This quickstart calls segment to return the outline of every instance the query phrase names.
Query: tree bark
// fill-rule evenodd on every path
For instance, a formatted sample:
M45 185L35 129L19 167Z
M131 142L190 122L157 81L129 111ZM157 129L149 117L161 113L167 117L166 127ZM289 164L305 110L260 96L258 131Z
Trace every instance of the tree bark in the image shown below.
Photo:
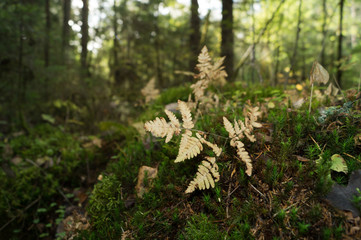
M278 40L276 50L275 57L276 63L274 69L273 82L273 86L276 86L278 83L278 75L280 59L280 49L281 43L280 45L281 39L278 38ZM278 32L280 32L281 31L283 22L284 16L285 15L281 14L278 26Z
M321 58L321 65L324 66L326 65L325 58L325 46L327 34L326 26L327 24L327 14L328 16L327 9L327 3L326 5L327 0L323 0L322 2L323 16L322 33L323 36L322 41Z
M198 4L198 0L191 0L191 9L190 30L190 34L189 43L191 54L189 65L189 70L193 71L197 62L197 57L199 53L200 47L201 34L200 33L200 20L198 12L199 5Z
M351 32L351 48L354 48L357 44L357 38L355 33L357 33L356 19L357 19L356 5L355 0L352 0L350 9L351 13L351 17L353 21L352 23Z
M63 0L63 17L62 36L62 64L67 64L68 58L68 51L70 35L70 28L69 23L71 11L71 0Z
M82 19L81 34L82 35L81 40L81 66L83 73L87 76L89 76L88 68L87 59L88 52L87 47L89 39L89 35L88 30L89 29L88 22L89 9L88 6L88 0L82 0L83 2L82 14L81 15Z
M338 48L338 55L337 59L338 63L337 66L337 70L336 79L339 86L342 87L342 70L340 69L341 65L342 53L342 44L343 38L342 34L343 16L344 0L340 0L340 8L339 29Z
M118 74L119 70L118 72L118 42L117 38L118 34L117 21L117 11L116 0L114 0L113 5L113 10L114 14L113 21L113 30L114 34L113 43L113 58L114 58L113 62L114 82L117 82Z
M292 77L294 74L294 70L297 58L298 46L299 38L301 30L300 26L301 22L302 14L302 0L299 0L299 4L298 15L297 29L295 43L291 60L290 69L286 77L284 85L285 83L285 86L288 82L290 76L292 73Z
M51 27L50 16L50 0L46 0L45 3L45 17L46 15L45 24L45 33L44 52L44 65L46 71L49 66L49 61L50 41L50 31ZM49 83L48 73L46 72L45 82L44 86L45 90L45 99L49 98L48 97L48 87Z
M226 56L224 64L225 65L225 69L228 75L229 81L234 81L233 71L234 65L234 56L233 47L234 43L233 32L233 0L222 0L222 10L221 33L222 37L221 46L221 56Z

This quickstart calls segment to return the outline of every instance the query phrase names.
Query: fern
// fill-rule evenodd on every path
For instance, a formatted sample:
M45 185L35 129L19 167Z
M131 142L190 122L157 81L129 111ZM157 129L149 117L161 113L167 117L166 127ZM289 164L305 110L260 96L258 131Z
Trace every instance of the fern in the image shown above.
M180 111L182 118L183 124L181 124L177 118L171 111L165 110L165 112L170 120L168 123L164 118L156 118L155 120L146 122L144 126L146 131L151 132L154 136L163 138L166 137L165 143L170 141L174 135L179 135L183 131L181 140L179 148L179 152L175 162L181 162L187 159L190 159L198 155L203 149L203 144L205 144L211 148L215 152L216 156L220 155L223 150L216 145L205 140L200 134L196 133L196 137L192 136L192 132L194 125L192 118L191 112L189 108L185 102L178 100L178 107Z
M201 102L204 106L213 105L218 105L219 99L217 95L213 94L205 93L210 83L221 83L227 75L222 65L225 58L220 59L213 64L206 47L204 47L198 58L197 68L200 72L194 77L199 79L195 84L191 85L195 99L194 103L190 95L187 103L178 99L178 107L181 114L182 122L170 111L164 110L170 122L168 122L163 118L158 117L154 120L145 123L145 129L157 137L166 137L165 143L170 141L174 135L181 135L181 137L178 154L175 160L176 164L195 157L199 155L205 145L212 149L212 150L218 158L222 154L222 149L217 146L217 144L207 141L204 132L194 129L194 124L190 108L194 109L200 106ZM252 176L252 161L241 140L247 138L252 142L256 141L253 130L262 126L257 120L261 114L258 107L251 107L250 103L245 105L244 112L245 121L234 120L234 125L225 117L223 116L224 126L229 134L230 142L230 146L237 148L237 154L241 160L246 164L246 172L248 176ZM185 193L190 193L198 189L202 190L215 186L215 182L219 181L219 177L218 166L214 157L206 157L199 166L195 177L190 183Z
M145 98L145 102L146 104L155 99L159 96L159 90L155 88L155 80L157 80L153 77L146 85L145 87L141 89L141 92L142 94Z
M199 62L196 66L199 71L199 74L195 75L195 78L200 79L196 83L191 85L192 91L194 95L196 103L203 101L204 102L208 102L212 101L212 96L206 96L205 91L208 88L209 84L217 84L224 85L225 81L225 77L227 77L227 74L223 66L224 57L220 59L213 64L212 65L212 60L209 55L208 50L206 46L204 46L198 58L198 62Z
M206 157L206 160L202 161L202 162L198 167L198 171L195 178L191 181L185 193L192 193L197 188L201 190L208 189L215 186L215 182L218 182L220 177L218 170L218 165L217 165L214 157Z
M252 174L252 161L247 151L245 150L244 145L241 141L245 136L252 142L256 141L254 134L253 136L253 131L254 127L262 127L261 123L256 122L258 118L262 113L258 111L259 107L253 107L246 105L244 109L245 120L243 122L239 120L238 121L234 120L234 125L225 117L223 117L224 126L229 134L229 138L231 139L230 144L233 147L237 148L237 154L240 158L246 165L246 174L250 177Z

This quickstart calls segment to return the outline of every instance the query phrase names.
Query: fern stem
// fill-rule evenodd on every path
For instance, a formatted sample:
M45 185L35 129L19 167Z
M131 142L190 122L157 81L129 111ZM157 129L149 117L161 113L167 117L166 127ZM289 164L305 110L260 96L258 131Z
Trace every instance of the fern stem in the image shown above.
M309 113L311 113L312 98L313 96L313 88L314 84L312 82L311 89L310 101L309 106Z
M205 134L210 135L216 136L220 138L226 139L230 139L232 138L222 136L217 134L212 133L203 131L196 129L191 129L183 128L181 127L180 129L188 130L190 131L194 131L196 132Z

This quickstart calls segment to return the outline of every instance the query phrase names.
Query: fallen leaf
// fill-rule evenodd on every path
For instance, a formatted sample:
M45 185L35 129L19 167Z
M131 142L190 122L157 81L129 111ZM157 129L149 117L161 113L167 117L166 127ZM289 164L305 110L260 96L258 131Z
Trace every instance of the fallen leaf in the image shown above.
M358 195L357 188L361 189L361 170L357 170L357 171L352 172L347 187L338 184L334 184L331 191L326 195L325 200L326 200L333 206L339 209L348 211L352 212L353 216L355 217L359 217L360 215L360 211L355 206L352 201L354 196L354 195Z
M308 162L311 160L298 155L295 155L298 161L304 162Z
M275 108L275 104L273 102L269 102L267 106L269 106L267 107L271 109Z
M346 174L348 173L348 170L346 162L342 156L338 154L334 154L331 158L332 165L331 165L330 169L331 169L338 172L342 172Z
M138 198L142 198L143 194L149 191L149 189L152 185L152 180L156 178L157 176L158 171L157 168L154 168L146 166L143 166L139 168L138 179L137 184L135 188L137 193ZM145 179L147 177L148 184L149 185L145 186Z
M324 67L316 61L314 64L313 68L313 72L312 72L310 80L311 84L315 83L314 82L326 84L329 80L329 74L326 69L322 68Z

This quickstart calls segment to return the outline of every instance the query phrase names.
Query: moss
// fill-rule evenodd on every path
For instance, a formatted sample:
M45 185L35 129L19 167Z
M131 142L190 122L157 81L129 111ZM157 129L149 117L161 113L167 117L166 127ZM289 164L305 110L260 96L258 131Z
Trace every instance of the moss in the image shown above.
M113 222L121 220L121 213L124 209L124 203L121 197L121 193L122 189L120 181L113 175L109 176L106 176L99 182L95 185L89 200L89 205L87 209L91 217L92 225L96 228L107 228L108 230L112 230L111 226Z

